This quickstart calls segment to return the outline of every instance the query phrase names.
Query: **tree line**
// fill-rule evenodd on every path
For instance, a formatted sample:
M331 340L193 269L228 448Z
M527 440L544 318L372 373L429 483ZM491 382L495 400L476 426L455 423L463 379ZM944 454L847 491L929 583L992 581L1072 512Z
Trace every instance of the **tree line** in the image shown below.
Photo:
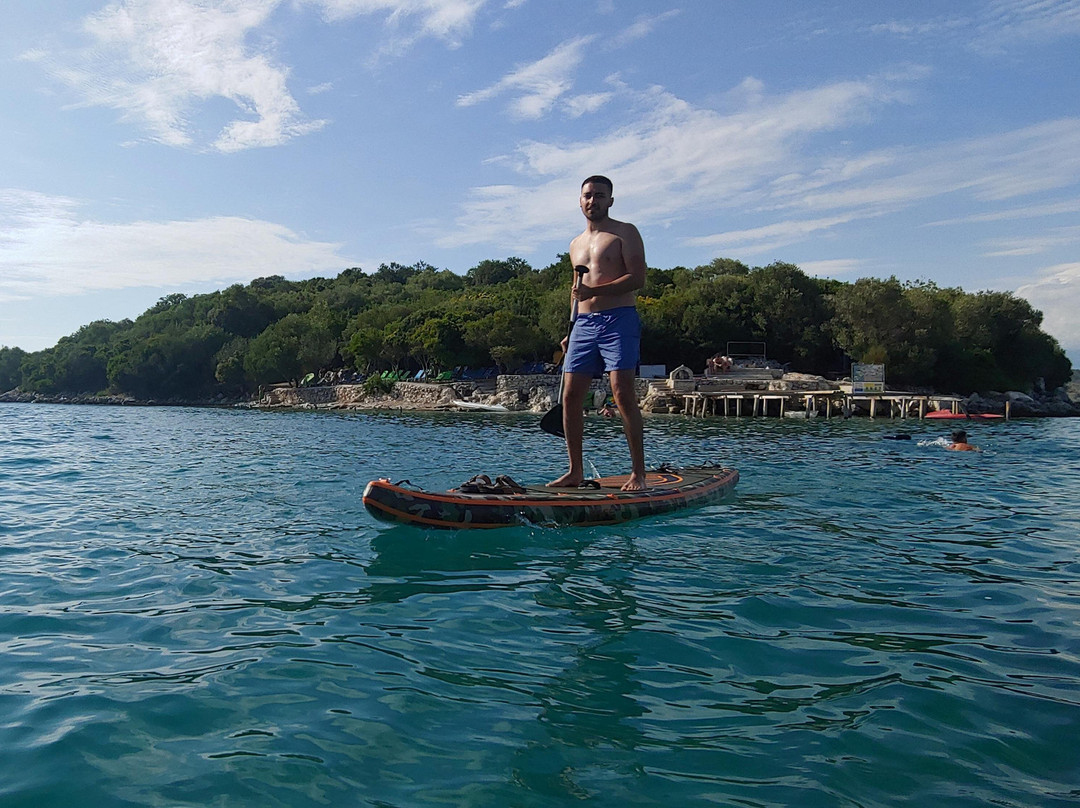
M496 366L510 372L524 363L551 360L567 327L572 266L566 253L553 264L537 270L521 259L485 260L462 275L421 262L411 266L384 264L372 273L347 268L336 277L291 281L275 275L208 294L167 296L134 320L92 322L42 352L0 346L0 391L125 394L141 399L208 399L219 394L245 397L264 385L303 378L308 373L341 368L366 374L387 369L429 370ZM885 364L890 385L958 392L1059 387L1071 377L1071 365L1056 340L1041 330L1042 313L1011 293L942 288L931 282L865 278L850 283L810 277L793 264L779 262L752 268L736 260L720 258L696 268L649 269L638 303L643 324L642 363L688 366L698 370L729 341L765 341L769 357L798 371L834 377L848 373L851 361Z

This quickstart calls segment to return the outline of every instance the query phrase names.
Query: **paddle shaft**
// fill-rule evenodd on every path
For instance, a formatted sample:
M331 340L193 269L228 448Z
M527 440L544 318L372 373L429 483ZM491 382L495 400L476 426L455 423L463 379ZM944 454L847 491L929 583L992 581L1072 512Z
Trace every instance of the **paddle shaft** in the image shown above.
M568 347L574 324L576 320L578 312L578 302L575 297L572 308L572 317L568 329L566 338ZM565 379L565 371L560 374L560 380L556 404L561 406ZM564 355L563 366L565 366L565 353Z
M562 401L566 374L564 370L560 375L559 385L556 403L541 419L540 426L542 430L558 437L565 437L562 421ZM572 313L566 339L568 348L569 342L578 313L578 300L575 294L573 301ZM588 271L587 267L576 265L573 286L573 292L577 290L581 277ZM565 368L565 353L563 365Z

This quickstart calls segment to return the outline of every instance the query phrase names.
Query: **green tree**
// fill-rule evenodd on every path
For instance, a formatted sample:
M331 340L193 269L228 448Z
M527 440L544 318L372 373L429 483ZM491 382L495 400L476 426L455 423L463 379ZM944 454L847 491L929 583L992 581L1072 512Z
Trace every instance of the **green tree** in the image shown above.
M778 262L753 270L746 277L753 332L755 339L766 342L769 356L800 367L820 366L832 352L831 338L823 329L827 318L827 308L821 285L792 264Z
M900 383L917 383L925 369L914 365L911 347L914 335L914 312L902 285L894 276L887 280L867 278L857 280L854 284L837 288L832 295L834 315L831 330L838 345L856 361L886 364L887 379Z
M504 309L499 309L478 320L470 323L466 327L466 341L484 350L493 362L503 370L510 370L524 358L537 358L546 351L550 344L548 339L533 322L521 315L514 314Z
M222 292L209 312L209 321L231 335L247 338L254 337L275 320L275 308L249 288L238 285L234 285Z
M17 347L0 346L0 392L6 392L19 387L22 382L22 366L27 356L27 352Z
M482 261L462 276L420 261L411 266L389 263L370 275L351 267L335 277L291 281L277 274L206 295L168 294L134 321L92 323L46 350L28 354L17 349L0 348L0 386L43 392L94 392L107 388L144 398L197 397L300 376L346 363L364 372L379 366L432 368L491 363L507 369L528 358L549 358L567 331L573 268L566 252L538 271L519 258ZM733 259L719 258L698 267L648 268L638 304L643 326L642 362L697 367L731 341L766 341L769 355L804 371L823 373L842 367L843 356L886 363L889 382L963 392L974 390L1054 388L1068 379L1072 367L1056 342L1041 329L1042 315L1013 294L940 289L931 283L870 279L847 283L810 278L793 264L777 263L753 268Z
M1071 365L1056 341L1041 330L1042 314L1033 308L1029 302L1006 292L981 292L973 295L959 295L953 299L953 312L957 337L966 349L967 365L960 370L960 381L972 389L1013 389L1030 390L1040 384L1051 390L1065 383L1071 375Z
M445 315L425 316L421 321L409 330L407 338L411 355L416 358L423 369L427 370L447 368L454 365L460 357L465 343L460 321L454 317Z
M214 378L218 382L235 393L243 393L247 390L244 362L250 341L242 337L235 337L223 345L214 358Z
M383 332L380 327L358 327L351 335L348 342L342 351L343 356L349 366L363 373L368 373L376 367L383 353Z
M188 328L173 327L144 339L127 341L110 359L108 365L108 378L111 387L143 399L164 398L197 399L209 395L215 388L213 359L227 339L225 332L215 326L204 324Z
M252 340L244 358L244 369L250 382L254 385L277 383L287 380L298 380L308 373L313 373L332 366L336 360L339 334L332 317L326 310L313 310L303 314L291 313L269 327Z
M530 265L521 258L512 257L504 260L484 260L467 272L466 277L468 283L474 286L491 286L503 284L532 272Z

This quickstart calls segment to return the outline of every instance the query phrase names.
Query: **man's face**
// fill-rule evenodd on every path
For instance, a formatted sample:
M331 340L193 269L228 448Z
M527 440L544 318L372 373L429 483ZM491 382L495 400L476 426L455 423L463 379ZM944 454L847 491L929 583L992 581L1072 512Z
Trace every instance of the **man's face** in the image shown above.
M590 183L584 184L581 190L580 203L581 209L586 218L591 221L602 221L607 218L609 209L613 201L607 186L601 183Z

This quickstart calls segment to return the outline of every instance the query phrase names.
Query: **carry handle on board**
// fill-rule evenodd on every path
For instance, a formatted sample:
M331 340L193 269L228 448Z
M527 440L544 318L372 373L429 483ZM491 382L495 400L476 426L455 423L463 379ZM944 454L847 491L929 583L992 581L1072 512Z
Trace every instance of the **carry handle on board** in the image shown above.
M560 374L557 402L543 417L540 423L540 428L547 433L561 438L565 437L563 425L563 410L562 401L565 375L565 371ZM575 274L572 288L576 291L582 277L588 271L588 267L582 266L574 266ZM567 340L569 340L578 311L578 301L575 295L573 306L573 314L567 334ZM565 355L564 354L563 364L565 368Z

